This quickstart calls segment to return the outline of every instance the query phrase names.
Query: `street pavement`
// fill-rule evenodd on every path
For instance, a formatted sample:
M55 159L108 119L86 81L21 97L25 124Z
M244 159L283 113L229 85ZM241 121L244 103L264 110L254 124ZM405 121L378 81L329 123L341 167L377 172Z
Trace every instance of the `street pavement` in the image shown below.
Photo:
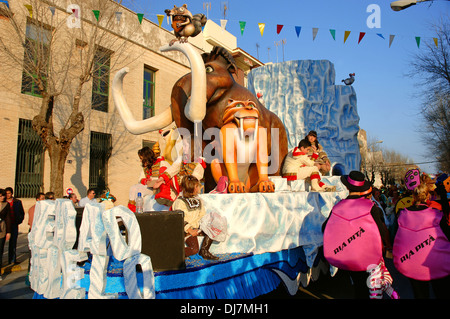
M0 299L32 299L34 292L26 283L26 278L28 271L28 264L30 256L30 252L28 248L28 240L27 233L19 233L18 241L16 250L17 258L16 264L8 264L8 249L9 241L6 242L4 250L2 266L1 271L2 281L0 281Z
M28 240L27 233L19 233L17 248L17 264L8 266L7 261L8 241L5 246L1 271L3 280L0 283L0 299L32 299L34 292L26 283L26 279L30 254L28 247ZM318 281L311 281L307 287L300 286L298 293L294 296L290 296L282 284L274 291L266 295L261 296L262 298L281 299L287 298L292 299L354 299L353 292L349 279L338 271L333 278L328 274L320 274ZM395 268L391 259L385 259L386 265L390 272L393 278L393 286L402 299L414 299L408 279L399 273ZM385 299L389 297L384 296Z

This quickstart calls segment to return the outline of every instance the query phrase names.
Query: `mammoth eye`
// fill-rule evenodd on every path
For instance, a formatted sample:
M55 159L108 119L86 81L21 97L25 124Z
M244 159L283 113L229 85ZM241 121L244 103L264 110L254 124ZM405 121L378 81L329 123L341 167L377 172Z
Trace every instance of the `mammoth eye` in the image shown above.
M206 66L205 71L206 69L206 73L210 73L214 71L214 68L211 66Z
M243 107L245 106L241 103L239 103L234 107Z

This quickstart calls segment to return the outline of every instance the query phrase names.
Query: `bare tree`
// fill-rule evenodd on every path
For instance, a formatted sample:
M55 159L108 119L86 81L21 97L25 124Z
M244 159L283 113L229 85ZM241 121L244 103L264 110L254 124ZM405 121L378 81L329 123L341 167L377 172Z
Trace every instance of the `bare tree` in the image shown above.
M113 54L115 63L123 66L125 61L118 62L127 44L126 37L115 36L111 30L117 29L117 12L121 10L119 5L122 1L100 0L85 0L71 8L66 8L66 1L27 0L26 4L32 8L32 14L26 15L23 1L10 1L10 8L3 7L0 13L7 20L2 22L2 31L0 35L0 58L12 69L20 69L22 73L22 93L30 94L40 97L40 105L38 114L32 120L33 129L39 134L50 157L50 189L59 197L63 196L64 167L73 140L85 127L85 117L89 115L92 109L104 111L108 93L102 96L102 92L109 92L109 73L112 68ZM89 90L91 83L94 88Z
M433 23L432 28L436 34L436 38L425 42L425 49L420 53L416 54L411 62L411 71L409 75L419 80L420 94L423 98L423 101L420 113L423 119L423 126L418 129L422 132L423 141L433 155L432 159L438 162L438 169L443 171L450 172L450 67L450 21L448 16L444 16L438 23Z

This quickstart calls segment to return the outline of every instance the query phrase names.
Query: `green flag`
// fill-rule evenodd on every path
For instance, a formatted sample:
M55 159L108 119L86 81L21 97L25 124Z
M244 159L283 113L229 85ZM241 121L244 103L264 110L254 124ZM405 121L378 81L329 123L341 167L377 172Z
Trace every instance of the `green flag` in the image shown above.
M246 23L245 21L239 21L241 33L241 35L243 35Z
M420 46L420 41L421 37L415 37L418 49Z
M330 32L334 40L335 40L335 30L334 29L330 29Z
M98 21L99 17L99 15L100 11L98 10L92 10L95 16L97 21Z
M142 21L144 14L140 13L137 13L138 18L140 25L142 22Z

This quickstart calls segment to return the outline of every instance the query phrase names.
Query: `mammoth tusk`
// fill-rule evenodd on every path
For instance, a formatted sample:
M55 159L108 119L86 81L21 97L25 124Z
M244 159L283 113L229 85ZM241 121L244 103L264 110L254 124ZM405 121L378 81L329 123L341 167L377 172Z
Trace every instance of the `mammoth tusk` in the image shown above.
M123 79L130 69L126 67L118 71L114 77L112 85L112 93L114 104L118 111L123 121L125 126L130 133L137 135L142 134L161 129L171 124L173 120L170 106L162 113L150 118L143 120L135 120L128 106L123 93Z
M181 43L178 41L170 45L161 46L160 51L164 52L169 51L179 51L186 55L190 64L192 73L191 86L191 95L185 107L185 114L188 119L193 122L201 122L204 118L206 114L206 72L204 62L199 52L189 43Z

